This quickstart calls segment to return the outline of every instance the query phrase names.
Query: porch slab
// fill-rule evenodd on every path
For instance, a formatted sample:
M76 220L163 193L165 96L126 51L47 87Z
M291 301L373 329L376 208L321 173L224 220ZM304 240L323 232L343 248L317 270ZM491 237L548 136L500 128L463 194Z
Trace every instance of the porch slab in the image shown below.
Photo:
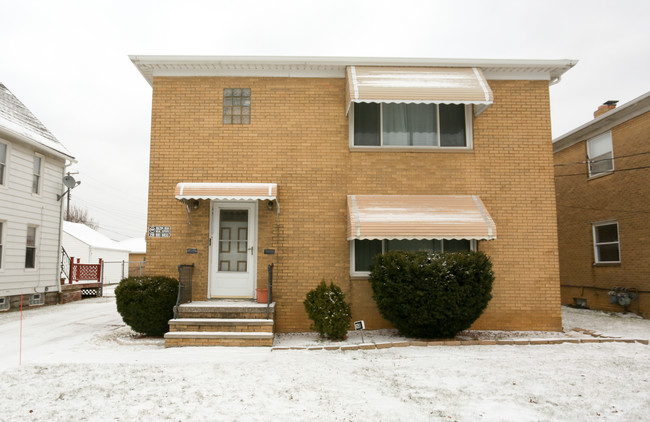
M173 338L198 338L207 339L215 338L246 339L273 339L273 333L247 332L210 332L186 331L184 332L169 332L164 335L164 339Z

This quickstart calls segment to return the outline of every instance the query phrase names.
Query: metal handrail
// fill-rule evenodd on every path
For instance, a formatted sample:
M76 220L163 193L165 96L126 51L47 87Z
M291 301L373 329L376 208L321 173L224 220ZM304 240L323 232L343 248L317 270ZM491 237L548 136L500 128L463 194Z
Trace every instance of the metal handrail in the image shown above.
M67 253L65 249L61 247L62 252L61 259L61 271L65 276L69 281L70 279L70 267L69 269L70 262L70 258Z
M182 264L178 266L179 277L178 278L178 291L176 304L174 308L174 319L178 319L178 310L185 293L189 292L189 300L186 301L191 303L191 286L192 276L194 264L186 265L188 264Z

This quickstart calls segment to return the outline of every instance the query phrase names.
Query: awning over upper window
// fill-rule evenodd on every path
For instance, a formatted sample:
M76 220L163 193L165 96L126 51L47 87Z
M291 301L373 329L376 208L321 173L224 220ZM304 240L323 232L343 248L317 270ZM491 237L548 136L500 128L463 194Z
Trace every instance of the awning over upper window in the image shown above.
M476 116L482 112L493 103L493 94L481 70L475 67L470 68L454 67L393 67L349 66L346 70L347 91L346 96L346 114L348 114L352 102L394 103L451 104L474 104Z
M273 183L177 183L175 190L175 198L180 200L187 199L235 200L275 200L277 195L277 184Z
M360 239L460 239L491 240L496 239L496 226L480 198L474 195L348 195L348 240Z

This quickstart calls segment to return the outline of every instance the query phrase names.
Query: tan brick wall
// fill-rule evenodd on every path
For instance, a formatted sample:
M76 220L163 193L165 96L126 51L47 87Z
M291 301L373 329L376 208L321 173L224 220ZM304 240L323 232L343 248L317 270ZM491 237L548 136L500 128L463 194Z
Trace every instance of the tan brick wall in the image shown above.
M479 194L497 224L498 240L480 243L479 247L492 257L496 276L492 302L474 328L556 330L561 328L555 204L551 144L548 81L490 81L496 103L474 121L474 150L469 152L350 152L348 144L348 121L345 115L344 79L268 78L154 78L148 225L171 226L171 238L147 239L147 272L175 275L177 264L195 262L193 297L198 301L207 295L209 204L204 200L188 222L184 207L172 195L177 182L277 182L281 212L277 222L275 210L269 211L264 203L259 204L258 286L266 286L266 264L275 263L274 298L277 302L276 327L279 332L308 330L310 324L302 304L306 293L324 279L340 285L351 300L355 319L365 319L368 328L388 327L376 310L367 280L349 278L349 243L346 239L346 194ZM251 125L222 125L222 89L249 86L252 90ZM262 256L263 248L276 248L276 256ZM185 254L188 247L197 247L199 254Z
M630 310L650 318L650 261L647 257L646 248L650 241L650 223L648 225L650 197L648 186L650 179L648 168L633 169L639 167L647 167L650 160L648 145L650 145L650 113L645 113L612 129L612 139L615 161L615 170L613 174L588 180L586 160L586 142L583 141L555 154L555 164L565 164L556 166L556 183L558 210L560 269L562 289L562 303L571 305L576 297L586 299L590 308L612 311L623 311L621 306L609 304L607 292L614 286L632 287L644 292L637 301L631 303ZM621 265L595 266L595 262L592 229L592 223L607 220L618 220Z

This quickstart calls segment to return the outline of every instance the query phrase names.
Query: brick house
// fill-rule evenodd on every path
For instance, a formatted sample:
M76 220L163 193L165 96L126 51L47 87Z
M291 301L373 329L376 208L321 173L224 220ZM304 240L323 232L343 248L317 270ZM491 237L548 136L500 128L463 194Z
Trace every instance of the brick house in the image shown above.
M648 318L650 314L650 264L644 249L650 239L650 228L647 209L650 199L648 166L650 150L650 91L618 108L615 101L609 101L599 107L591 121L554 140L553 144L556 178L562 303L610 311L631 311Z
M178 264L195 264L191 298L196 301L218 298L255 298L256 288L267 287L267 264L274 263L273 300L276 304L275 329L280 332L308 331L310 324L302 304L307 292L325 279L341 286L352 306L354 319L364 319L368 329L391 327L377 312L367 277L373 255L390 249L481 250L492 258L496 278L491 303L473 328L512 330L561 330L561 321L555 201L552 160L549 87L576 63L568 60L461 60L340 58L130 56L133 63L153 88L147 248L147 274L177 275ZM275 255L263 254L273 248Z

